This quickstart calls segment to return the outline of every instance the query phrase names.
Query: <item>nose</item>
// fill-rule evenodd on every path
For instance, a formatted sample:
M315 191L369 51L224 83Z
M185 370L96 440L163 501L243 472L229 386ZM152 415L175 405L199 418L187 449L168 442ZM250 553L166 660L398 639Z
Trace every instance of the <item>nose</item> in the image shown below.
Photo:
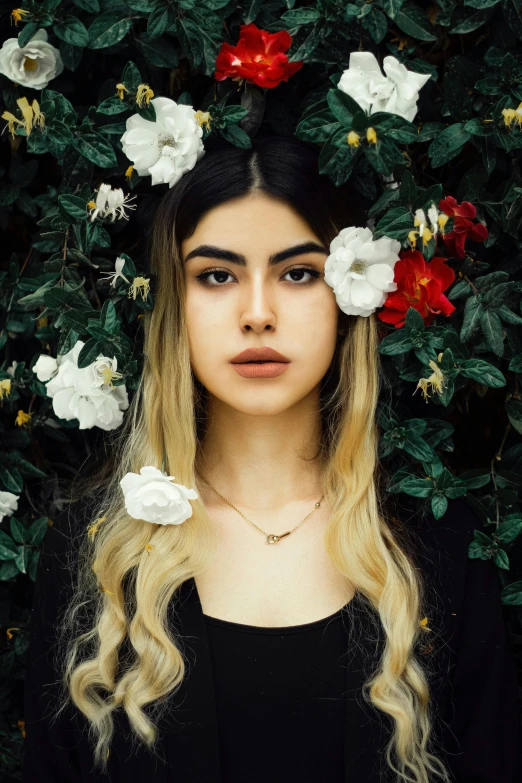
M274 297L270 294L269 285L265 283L261 274L253 279L250 284L245 286L240 305L240 328L245 331L252 330L256 332L261 332L266 329L274 329L277 321L277 304Z

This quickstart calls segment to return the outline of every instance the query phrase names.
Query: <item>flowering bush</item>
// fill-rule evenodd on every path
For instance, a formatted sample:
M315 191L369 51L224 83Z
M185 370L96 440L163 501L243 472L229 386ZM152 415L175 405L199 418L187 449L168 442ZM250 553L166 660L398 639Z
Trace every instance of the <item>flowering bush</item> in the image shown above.
M25 652L27 609L16 581L34 580L42 539L53 515L67 504L71 480L90 458L102 453L105 433L121 426L144 365L139 318L154 305L142 240L157 201L205 154L206 145L217 137L246 150L264 129L308 141L319 150L319 170L337 186L351 180L368 212L367 227L344 226L332 243L324 275L342 311L361 318L377 313L382 374L395 399L394 413L380 411L379 457L390 472L388 491L406 493L431 510L435 524L443 520L449 499L466 494L483 522L469 548L469 556L493 560L499 568L504 603L512 605L512 623L522 623L521 511L522 417L521 249L522 213L522 16L514 0L436 0L428 5L418 0L297 3L236 3L225 0L28 0L11 12L9 36L0 50L1 146L0 223L4 240L0 276L0 585L8 630L3 649L4 738L0 756L4 777L17 779L23 738L22 706L15 695ZM189 498L160 469L145 465L146 473L128 475L124 490L129 513L143 517L146 508L160 524L178 524L189 517ZM160 518L164 500L170 512Z

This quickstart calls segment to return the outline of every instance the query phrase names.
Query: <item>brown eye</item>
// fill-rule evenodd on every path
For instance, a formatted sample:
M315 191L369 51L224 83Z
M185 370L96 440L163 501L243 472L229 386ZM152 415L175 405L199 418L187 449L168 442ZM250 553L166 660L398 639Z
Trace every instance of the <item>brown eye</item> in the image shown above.
M226 278L233 275L229 271L224 269L214 268L206 271L196 276L196 279L203 285L207 287L221 287L228 282ZM286 282L293 282L297 285L308 285L314 283L322 274L315 269L301 266L292 268L285 273L283 277L297 273L298 276L304 273L310 275L312 279L298 280L294 279ZM214 274L216 282L208 282L209 278Z

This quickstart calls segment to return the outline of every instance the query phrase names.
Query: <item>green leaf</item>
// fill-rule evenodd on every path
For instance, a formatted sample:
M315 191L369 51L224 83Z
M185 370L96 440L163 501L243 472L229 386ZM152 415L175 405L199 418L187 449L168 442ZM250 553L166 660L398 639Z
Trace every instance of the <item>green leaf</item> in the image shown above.
M342 184L349 179L353 170L358 155L357 150L353 150L347 146L338 146L336 142L340 136L344 135L344 131L340 130L333 133L321 150L318 158L319 173L328 175L336 186Z
M495 12L495 8L487 8L482 10L477 10L471 13L461 22L452 29L449 30L450 34L465 34L473 31L479 28L488 21Z
M100 313L100 322L103 329L114 334L120 330L120 323L112 300L107 299L104 304Z
M152 40L162 35L169 27L170 22L169 9L168 7L160 6L153 11L149 16L147 24L147 34L150 40Z
M137 36L136 43L146 59L152 65L162 68L176 68L178 65L178 55L173 45L166 38L158 38L150 41L146 32Z
M394 18L397 25L401 30L416 39L422 41L436 41L437 37L431 32L432 26L424 11L412 2L406 2L396 14Z
M72 45L80 47L86 47L89 42L89 33L81 21L74 16L68 15L61 21L54 25L53 30L57 37L63 41Z
M71 0L75 5L89 13L97 13L100 11L99 0Z
M142 82L141 73L133 61L129 61L124 68L121 81L127 87L130 92L135 93Z
M248 134L241 128L237 125L233 124L229 124L222 128L221 128L219 132L225 139L235 146L244 149L250 148L252 146L252 142Z
M505 403L505 410L509 420L514 429L520 434L522 435L522 401L512 398Z
M48 140L58 145L64 146L73 142L74 138L70 128L63 122L55 120L51 126L47 129L47 136Z
M399 188L401 201L407 205L412 205L417 195L417 187L411 172L406 169L403 173L401 177L400 187Z
M455 123L442 131L431 143L428 149L428 154L431 159L431 164L434 169L441 166L456 157L464 145L470 139L470 134L466 131L461 123Z
M109 168L117 165L117 160L115 152L111 144L101 135L93 131L84 134L74 140L73 145L77 151L81 153L85 158L101 168Z
M82 348L78 356L78 368L82 369L89 366L91 364L96 361L97 357L102 353L102 348L99 343L95 338L90 338Z
M480 323L486 344L499 357L503 356L504 352L504 341L502 324L498 315L493 311L488 309L483 311L480 319Z
M130 29L132 25L132 20L130 17L122 18L121 14L111 12L107 12L102 14L94 20L88 30L89 38L88 49L99 49L106 48L115 44L122 40Z
M464 5L478 9L482 9L491 7L499 4L501 0L464 0Z
M506 385L506 379L500 370L493 365L481 359L469 359L460 362L461 374L465 377L474 379L476 381L492 388L498 388Z
M506 605L517 606L522 605L522 580L520 581L514 582L506 586L502 591L501 595L502 603Z
M505 19L512 33L520 40L522 40L522 17L520 11L520 5L519 0L502 0L502 8Z
M96 109L98 113L106 115L116 115L130 110L129 105L123 100L122 100L117 96L112 96L104 100Z
M388 211L377 224L374 231L373 238L377 239L383 236L387 236L393 239L401 240L405 238L409 232L413 227L413 218L409 211L404 207L396 207Z
M63 215L76 221L80 221L87 220L88 216L86 202L81 198L77 196L68 194L62 194L58 196L58 202L60 210Z
M315 114L302 118L295 129L295 135L304 141L311 141L317 144L326 142L329 139L333 132L339 129L339 122L333 121L330 112L320 111Z
M522 532L522 515L519 513L515 513L507 516L504 522L498 525L496 533L498 540L505 544L513 542Z
M203 46L200 29L194 21L189 16L177 18L176 23L177 33L184 52L187 58L194 68L199 67L203 56Z
M399 12L404 4L405 0L384 0L382 6L385 12L391 19L395 19L396 14Z
M27 532L27 542L36 546L39 546L42 542L48 527L48 517L43 516L38 518L32 522Z
M380 43L386 35L388 27L388 22L385 14L373 5L371 7L371 12L364 17L362 21L362 25L370 34L372 38L376 43Z
M362 110L358 103L349 95L339 89L333 88L328 91L327 98L328 106L340 124L349 130L351 129L354 115Z
M28 22L23 28L18 35L18 44L19 48L25 47L31 40L38 30L40 26L37 22Z
M378 139L377 145L364 145L363 152L367 160L378 173L388 175L393 172L393 167L404 162L404 158L402 154L395 144L385 136Z
M289 26L299 26L315 22L320 19L321 14L316 8L310 7L298 8L289 10L282 14L280 18Z
M62 42L60 46L60 52L65 68L73 72L77 69L82 59L84 48Z

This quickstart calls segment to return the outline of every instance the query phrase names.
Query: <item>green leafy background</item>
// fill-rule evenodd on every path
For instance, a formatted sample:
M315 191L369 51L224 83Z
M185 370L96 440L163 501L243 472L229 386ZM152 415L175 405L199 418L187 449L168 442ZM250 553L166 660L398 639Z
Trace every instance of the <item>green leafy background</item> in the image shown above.
M42 27L60 52L66 69L43 90L29 90L0 75L2 108L20 117L16 98L38 99L47 121L44 128L1 135L0 225L3 237L0 278L0 380L12 378L11 393L0 401L0 488L20 495L18 512L0 521L0 778L19 781L23 748L23 685L26 630L41 542L52 519L74 496L74 479L92 474L100 465L105 433L101 429L78 430L78 422L58 419L32 367L40 354L66 353L79 338L86 342L79 364L86 367L100 352L116 358L129 394L136 388L142 368L140 314L153 306L153 296L129 298L125 282L111 288L102 273L113 271L116 256L124 257L127 279L145 275L143 236L166 186L150 186L150 177L125 179L129 163L119 143L127 117L138 110L133 95L140 83L148 83L155 93L210 113L212 120L203 137L222 136L235 146L250 147L253 136L264 131L296 136L321 148L319 167L337 186L351 179L374 222L375 235L399 239L406 250L415 210L449 195L473 202L490 235L483 244L470 245L466 258L448 260L457 277L446 294L457 310L426 327L418 312L410 308L403 330L382 325L381 360L394 394L394 408L380 408L380 457L390 474L389 492L409 495L433 514L433 524L443 519L449 499L465 495L482 522L469 548L469 557L495 560L503 587L502 598L516 655L522 670L522 331L521 291L522 129L506 126L501 112L522 102L522 20L520 3L513 0L387 0L311 3L210 0L46 0L22 4L29 13L17 27L9 23L13 5L0 4L3 40L18 35L22 46ZM369 118L336 86L354 50L394 55L410 69L432 77L422 89L414 122L384 113ZM252 22L272 33L286 28L292 37L289 59L306 63L289 81L269 90L212 78L221 42L237 43L240 25ZM91 222L85 207L102 181L138 196L129 221ZM417 386L440 354L446 387L425 400ZM346 134L356 128L364 140L357 149L346 146ZM364 141L367 126L377 130L377 146ZM433 240L420 248L428 261L437 250ZM33 414L25 427L16 423L18 410ZM138 109L145 118L155 119L152 105ZM129 90L121 100L115 86L122 81ZM6 371L16 361L14 377ZM392 174L399 187L388 186Z

